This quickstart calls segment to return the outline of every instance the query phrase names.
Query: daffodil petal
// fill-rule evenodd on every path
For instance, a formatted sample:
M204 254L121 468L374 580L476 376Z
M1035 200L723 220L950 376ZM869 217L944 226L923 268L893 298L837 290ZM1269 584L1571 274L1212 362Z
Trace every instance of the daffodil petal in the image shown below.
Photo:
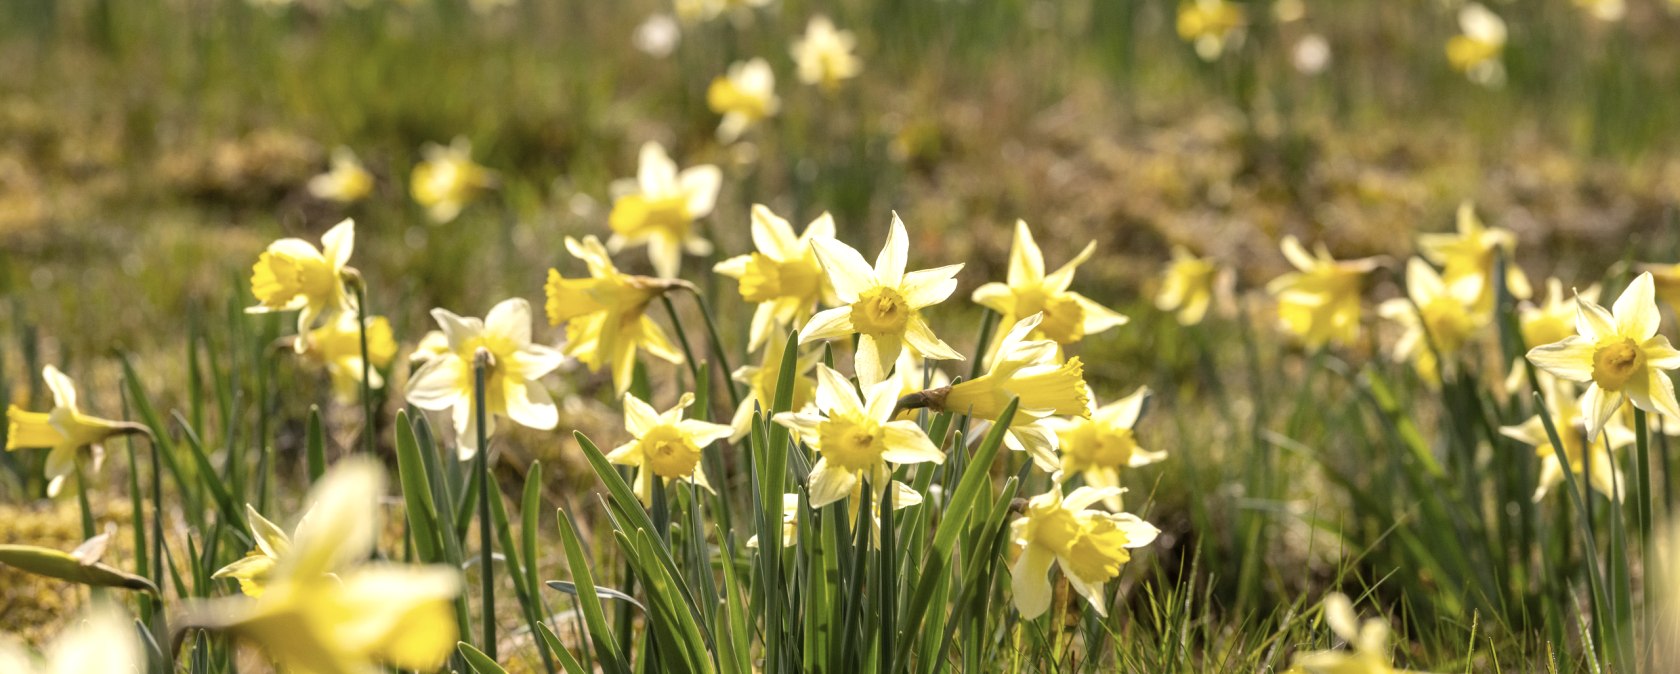
M1593 357L1597 346L1590 338L1578 335L1569 337L1560 342L1535 347L1528 352L1527 357L1532 364L1553 375L1570 381L1581 382L1592 381Z
M1643 272L1634 279L1613 305L1613 314L1618 334L1642 342L1657 334L1661 322L1661 316L1655 303L1653 278L1650 272Z
M1053 554L1035 545L1029 544L1022 551L1020 556L1011 567L1011 586L1015 604L1023 619L1030 620L1037 618L1048 610L1052 596L1052 587L1048 577L1049 568L1054 559Z

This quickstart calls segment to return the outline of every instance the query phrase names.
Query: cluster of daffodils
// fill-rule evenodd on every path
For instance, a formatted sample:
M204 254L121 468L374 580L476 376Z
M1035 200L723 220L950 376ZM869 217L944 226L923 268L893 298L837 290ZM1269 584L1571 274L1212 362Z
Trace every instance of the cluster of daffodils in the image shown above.
M447 223L457 218L464 208L485 191L497 186L497 173L473 161L470 141L459 136L447 146L428 143L421 148L421 160L413 166L409 181L409 189L412 197L434 224ZM306 182L307 192L316 199L346 205L361 201L374 193L376 182L374 174L349 147L338 147L331 154L329 168Z

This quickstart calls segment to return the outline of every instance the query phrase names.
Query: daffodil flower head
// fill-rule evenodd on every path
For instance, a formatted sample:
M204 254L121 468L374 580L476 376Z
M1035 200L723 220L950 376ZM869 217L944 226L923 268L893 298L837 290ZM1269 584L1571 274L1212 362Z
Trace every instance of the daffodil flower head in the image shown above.
M732 64L725 75L714 79L707 90L707 101L709 109L723 117L717 130L719 142L732 143L749 127L776 114L779 109L780 101L776 94L774 73L767 61L756 57L751 60Z
M279 527L264 517L253 507L247 504L247 521L257 546L240 559L223 567L211 575L215 579L231 578L238 581L242 593L253 598L260 597L268 580L281 560L289 556L292 547L291 538Z
M335 394L341 402L354 401L364 374L361 346L361 330L355 312L340 312L321 326L310 331L303 338L304 356L323 364L331 378ZM380 316L366 318L365 324L369 366L368 371L369 389L382 389L385 381L379 371L389 366L395 356L397 348L388 319Z
M297 238L286 238L273 242L259 257L253 268L251 280L253 294L259 303L245 310L252 314L285 311L299 311L297 327L300 335L308 331L319 317L327 313L354 309L353 297L346 291L344 277L354 246L354 221L347 218L322 235L322 248L318 249L308 242ZM304 346L300 340L295 345L301 351Z
M1559 342L1535 347L1528 352L1528 358L1536 366L1564 380L1589 384L1580 402L1585 415L1589 442L1596 442L1602 428L1625 400L1650 413L1680 417L1680 405L1676 401L1673 383L1663 371L1680 368L1680 355L1658 331L1661 317L1655 304L1652 278L1648 272L1637 276L1614 304L1612 312L1577 295L1577 333Z
M573 256L585 262L589 270L589 278L565 278L555 269L550 269L545 287L547 316L551 325L565 325L566 339L562 352L583 362L593 373L605 366L610 366L616 390L621 393L628 389L632 379L638 349L674 364L683 362L683 355L671 342L663 329L646 314L649 304L665 292L678 286L680 282L623 274L614 266L606 249L594 236L579 241L568 236L565 247Z
M1501 58L1507 39L1507 28L1505 22L1496 14L1480 3L1471 2L1459 11L1458 20L1462 34L1451 37L1446 46L1446 55L1453 68L1464 73L1471 81L1484 86L1495 87L1502 85L1505 78L1505 70Z
M1553 488L1563 483L1567 474L1588 475L1590 485L1606 497L1620 502L1625 491L1622 487L1622 478L1611 453L1635 442L1635 434L1625 426L1613 420L1604 426L1602 439L1593 443L1586 440L1587 429L1580 402L1572 389L1574 384L1553 380L1545 388L1547 409L1559 436L1568 465L1567 473L1539 414L1518 425L1501 427L1501 434L1532 447L1541 464L1538 483L1532 499L1537 502L1544 498Z
M613 450L606 457L611 463L638 467L633 487L644 503L651 503L654 489L659 489L672 480L688 481L708 491L713 491L701 466L702 451L714 442L730 435L731 427L693 419L683 419L684 410L695 401L692 393L684 393L675 406L661 413L631 393L625 393L623 399L626 428L632 436L631 440Z
M453 419L457 434L457 447L461 460L469 459L480 449L477 445L477 415L475 411L475 365L483 361L486 370L484 379L485 437L492 435L496 416L506 416L518 424L541 431L556 428L559 412L548 390L537 380L561 366L564 356L558 350L532 342L530 305L524 299L516 298L497 303L483 319L462 317L441 308L431 311L448 340L449 352L427 362L411 377L406 399L419 408L436 411L453 408Z
M1390 651L1390 629L1384 621L1377 618L1360 622L1353 610L1351 601L1344 595L1335 592L1326 598L1323 605L1323 613L1325 620L1336 635L1352 646L1352 651L1320 651L1297 655L1291 671L1306 674L1417 674L1393 667Z
M740 294L745 301L756 305L749 333L749 351L764 345L772 333L785 330L808 319L820 301L833 298L833 292L811 243L815 239L834 239L835 225L831 216L826 212L811 222L802 234L795 236L788 222L760 204L752 207L751 234L757 251L723 260L714 266L715 272L738 281Z
M784 355L783 350L772 347L764 350L763 360L759 366L744 366L736 370L732 375L733 380L747 386L748 393L741 401L731 421L731 442L737 442L750 433L755 413L762 410L767 413L772 409L776 398L776 389ZM815 400L816 383L812 373L818 361L814 353L800 353L795 364L791 409L796 410L803 409Z
M48 495L55 497L76 478L79 449L89 448L89 464L92 471L98 471L103 459L103 441L115 435L146 432L144 428L132 423L105 419L84 413L79 407L74 383L56 367L48 365L43 368L42 375L54 400L54 407L48 412L31 412L10 404L7 410L8 429L6 451L28 448L45 448L49 450L44 467L48 482Z
M1146 450L1139 443L1134 429L1150 393L1148 387L1139 387L1134 393L1107 405L1094 406L1089 416L1052 419L1052 425L1059 440L1060 459L1059 468L1064 476L1081 475L1087 485L1100 488L1119 487L1121 474L1126 469L1152 464L1164 459L1167 452ZM1122 506L1117 492L1103 499L1105 506L1117 512Z
M857 37L851 32L837 29L829 18L820 15L811 18L803 36L793 41L790 50L796 64L799 80L806 84L819 86L826 92L831 94L837 91L842 81L857 76L861 71L861 62L855 54Z
M1187 0L1180 4L1176 23L1177 32L1182 39L1192 43L1198 56L1205 61L1216 61L1230 46L1241 41L1246 24L1246 17L1242 5L1224 0Z
M813 239L811 243L842 306L816 313L800 332L800 343L860 335L854 365L860 381L867 387L885 380L906 344L921 356L937 360L964 360L963 356L937 337L921 314L922 309L947 299L956 288L955 274L963 267L959 264L907 273L908 238L903 224L895 212L885 245L872 268L858 251L834 239Z
M800 440L821 455L809 474L808 485L811 507L820 508L850 496L862 482L867 481L878 496L887 488L892 472L891 464L943 463L945 456L914 421L892 419L901 385L896 376L866 387L863 397L847 378L821 363L817 367L818 382L816 402L800 411L777 414L772 420L795 432Z
M1030 498L1022 516L1011 523L1012 538L1021 551L1011 570L1014 601L1023 619L1031 620L1043 614L1051 606L1052 588L1048 574L1053 563L1060 567L1062 574L1079 594L1085 597L1099 615L1106 616L1103 588L1105 583L1118 577L1122 567L1131 557L1129 550L1148 545L1157 537L1159 530L1136 516L1126 513L1110 513L1088 509L1091 504L1119 496L1124 491L1114 487L1081 487L1062 497L1059 476L1049 492Z
M1472 275L1462 276L1448 282L1420 257L1408 260L1406 279L1408 298L1389 299L1379 306L1379 314L1402 325L1406 330L1395 344L1392 354L1395 361L1412 360L1421 376L1433 384L1439 384L1440 357L1452 358L1486 324L1487 316L1476 308L1484 277Z
M38 659L10 639L0 639L0 670L9 674L86 674L90 673L129 674L146 671L147 661L132 620L113 605L93 609L85 618L71 622Z
M1519 330L1526 345L1537 346L1562 341L1576 333L1575 323L1578 312L1576 301L1565 295L1561 280L1551 277L1547 282L1547 293L1543 302L1538 305L1526 301L1518 307ZM1597 302L1601 291L1599 285L1595 284L1586 289L1576 291L1577 295L1589 302Z
M494 172L473 161L471 154L471 143L464 137L456 137L448 147L429 143L422 148L423 160L413 168L410 180L410 191L416 202L426 209L429 219L437 225L455 220L463 208L481 192L495 186L497 177Z
M1213 301L1219 268L1211 258L1198 258L1181 246L1173 246L1171 261L1163 273L1160 288L1155 299L1155 306L1162 311L1174 312L1179 323L1185 326L1197 325L1203 320Z
M1505 261L1504 278L1506 289L1514 298L1521 300L1531 297L1532 289L1526 276L1513 260L1517 237L1508 229L1486 227L1477 216L1472 203L1464 202L1457 211L1457 231L1453 234L1424 234L1419 237L1419 247L1426 260L1443 268L1442 277L1449 286L1470 279L1477 279L1480 291L1474 304L1479 313L1492 314L1496 295L1495 268L1502 254Z
M311 195L318 199L343 203L352 203L367 197L373 189L373 176L363 165L351 149L344 147L339 147L332 152L330 170L313 177L307 182L307 189Z
M1284 274L1268 284L1267 291L1277 299L1280 322L1283 328L1310 349L1317 349L1331 343L1347 344L1357 340L1360 330L1361 303L1360 293L1364 276L1378 266L1374 258L1341 261L1335 260L1321 243L1313 253L1309 253L1294 236L1286 236L1281 247L1284 255L1297 271Z
M708 255L712 245L693 230L696 221L711 214L721 185L721 171L714 165L697 166L679 171L660 143L648 142L640 149L638 174L634 181L620 181L615 184L616 198L608 220L613 233L607 242L607 249L616 252L627 246L645 245L656 273L663 278L677 278L683 252L695 255Z
M1064 346L1078 342L1085 337L1127 323L1127 318L1069 289L1076 271L1094 252L1096 243L1092 241L1077 255L1055 271L1047 274L1042 253L1025 221L1017 220L1005 283L987 283L973 292L973 301L1000 313L1004 324L1012 325L1029 315L1042 314L1042 319L1032 336L1041 339L1049 339Z

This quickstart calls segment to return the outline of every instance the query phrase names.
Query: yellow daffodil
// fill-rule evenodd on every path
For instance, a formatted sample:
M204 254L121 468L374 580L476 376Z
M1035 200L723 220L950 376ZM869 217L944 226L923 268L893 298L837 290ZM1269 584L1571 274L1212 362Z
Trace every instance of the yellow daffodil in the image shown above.
M1651 274L1645 273L1637 277L1614 303L1613 312L1577 296L1577 334L1555 343L1534 347L1527 356L1534 365L1564 380L1590 384L1579 402L1585 413L1589 442L1596 442L1601 429L1626 399L1643 411L1680 418L1680 405L1676 401L1673 383L1662 371L1680 368L1680 352L1673 348L1665 336L1657 334L1661 318L1656 306Z
M320 327L310 331L304 337L304 356L324 364L331 378L335 394L341 401L352 401L357 396L363 373L361 345L361 332L354 312L341 312ZM389 366L395 356L397 348L389 322L385 317L376 316L366 319L366 337L370 366L368 370L370 389L381 389L385 385L380 370Z
M1298 271L1284 274L1268 284L1267 291L1277 299L1280 320L1283 328L1297 338L1309 349L1317 349L1331 343L1349 344L1359 337L1361 309L1360 292L1364 275L1377 267L1377 261L1372 258L1343 261L1335 260L1321 243L1314 253L1309 253L1294 236L1287 236L1282 243L1283 254Z
M1597 20L1609 23L1617 22L1625 18L1627 9L1625 0L1574 0L1575 5L1585 11Z
M661 413L630 393L624 393L623 400L626 427L633 439L615 449L605 457L612 463L638 467L633 488L644 503L651 503L654 490L673 480L684 480L712 492L701 465L702 451L711 444L730 435L731 427L693 419L683 419L683 411L695 401L692 393L684 393L675 406Z
M1424 234L1419 237L1419 250L1427 260L1443 268L1442 277L1448 285L1455 286L1466 279L1477 279L1479 291L1475 304L1477 313L1490 314L1494 308L1497 286L1494 279L1495 265L1500 254L1504 256L1506 289L1517 300L1527 299L1533 293L1527 277L1514 262L1515 235L1507 229L1486 227L1477 216L1472 205L1466 201L1457 211L1457 232L1453 234Z
M1155 300L1156 307L1163 311L1175 312L1180 325L1189 326L1199 324L1204 318L1214 299L1215 284L1219 269L1212 258L1198 258L1181 246L1173 246L1171 262L1163 273L1160 289Z
M938 338L921 314L923 308L946 300L956 288L955 274L963 267L959 264L907 273L908 237L903 224L895 212L883 249L871 269L858 251L834 239L814 238L812 245L841 306L816 313L800 332L800 343L860 335L853 365L861 382L867 387L884 380L906 344L921 356L938 360L964 360L963 356Z
M1547 282L1547 295L1543 303L1538 306L1526 301L1518 307L1519 329L1525 345L1535 346L1562 341L1576 333L1575 323L1578 310L1575 302L1565 297L1561 280L1551 277ZM1589 302L1598 302L1600 288L1596 284L1584 290L1577 290L1575 295Z
M408 670L433 671L444 663L459 638L452 599L461 591L460 572L443 566L426 567L367 562L380 530L379 501L384 495L383 469L369 459L351 458L336 465L310 492L311 514L299 523L289 549L280 553L265 578L259 596L209 600L190 607L185 623L227 632L257 644L285 671L322 673L371 674L384 671L382 665Z
M323 235L321 249L299 238L286 238L275 241L261 254L254 266L251 279L252 291L259 304L245 309L251 314L285 311L299 311L297 327L300 336L311 328L318 317L330 312L354 309L354 298L346 291L344 275L354 247L354 221L346 218ZM295 344L300 353L304 345L300 338Z
M776 387L784 356L783 350L773 347L765 349L762 364L758 366L742 366L732 374L733 381L747 385L748 395L744 396L731 421L731 442L737 442L751 432L752 420L756 411L769 414L775 401ZM815 355L800 354L795 365L791 410L800 410L815 400L816 383L812 376L812 371L817 362Z
M1052 594L1048 573L1053 562L1061 568L1063 575L1077 592L1086 598L1099 615L1105 616L1103 585L1119 576L1122 565L1131 559L1130 549L1148 545L1159 533L1157 528L1129 513L1109 513L1087 509L1093 503L1118 496L1123 490L1116 488L1081 487L1063 497L1058 486L1053 486L1050 491L1034 497L1028 502L1023 516L1013 521L1011 528L1013 539L1021 554L1011 568L1014 602L1022 617L1031 620L1043 614L1050 606Z
M1466 75L1471 81L1484 86L1499 86L1504 82L1505 72L1501 58L1507 39L1507 26L1499 16L1481 4L1472 2L1464 6L1459 12L1458 20L1462 33L1449 39L1446 48L1446 55L1452 67Z
M448 147L428 143L422 149L423 161L414 167L410 180L410 190L415 201L425 208L431 221L439 224L453 221L465 206L482 191L493 187L497 181L495 173L472 160L470 142L464 137L456 137Z
M1636 438L1632 431L1618 423L1609 423L1603 428L1604 440L1592 441L1586 439L1586 420L1582 414L1581 403L1571 390L1572 384L1554 382L1547 394L1548 411L1561 441L1569 463L1568 471L1578 476L1588 473L1592 487L1609 498L1619 500L1625 490L1621 488L1622 479L1610 452L1635 443ZM1567 475L1540 417L1536 415L1519 425L1502 427L1501 434L1533 447L1541 466L1537 487L1532 499L1538 502L1553 488L1562 483Z
M805 322L824 297L835 303L822 267L811 244L814 239L834 239L835 225L831 216L826 212L811 222L802 234L795 236L789 223L761 204L752 207L751 233L757 252L726 259L713 267L715 272L737 280L743 300L757 305L749 333L749 351L761 347L775 331L784 333L790 326Z
M709 109L723 117L716 133L720 142L733 143L749 127L778 113L780 102L775 92L774 72L764 58L754 58L748 61L732 64L725 75L712 80L707 92L707 101Z
M281 560L289 555L292 545L291 538L275 524L261 515L255 508L247 504L247 518L250 530L257 547L238 560L223 567L212 574L212 578L219 579L231 578L238 581L242 593L253 598L260 597L268 580ZM307 513L302 519L307 520Z
M1006 283L986 283L973 293L973 301L1002 314L1002 324L1011 325L1030 315L1042 313L1043 317L1033 336L1052 340L1062 346L1071 345L1092 334L1125 324L1127 318L1069 289L1076 269L1093 255L1096 243L1092 241L1076 256L1054 272L1046 274L1042 253L1026 223L1018 219L1015 229Z
M556 428L559 412L547 389L537 380L561 366L564 356L555 349L532 342L530 306L524 299L514 298L495 305L484 319L462 317L443 309L433 309L432 315L448 339L449 353L432 359L413 375L408 385L407 402L428 410L453 409L453 419L457 434L457 448L462 461L473 456L477 450L477 416L475 412L475 363L482 359L486 364L484 399L486 426L483 433L487 438L493 431L496 416L505 415L520 425L541 430Z
M785 493L782 498L781 536L784 549L789 548L797 544L798 533L799 493ZM759 543L756 533L747 540L746 547L750 549L758 549Z
M1393 347L1392 356L1395 361L1411 360L1422 377L1433 384L1440 384L1440 357L1446 357L1449 362L1486 322L1486 317L1475 309L1475 305L1481 293L1483 276L1464 276L1452 281L1444 280L1422 257L1408 260L1406 279L1408 298L1396 298L1385 301L1379 307L1379 315L1402 325L1405 331Z
M832 369L819 364L817 368L818 387L815 403L801 411L777 414L773 420L795 432L803 443L821 454L809 475L808 486L811 507L820 508L852 495L862 482L867 481L878 499L891 481L892 464L943 463L945 456L914 421L892 419L901 385L895 376L866 387L865 396L861 397L850 381Z
M1163 460L1167 452L1146 450L1139 445L1134 429L1150 392L1147 387L1141 387L1130 395L1107 405L1093 408L1089 416L1052 420L1052 426L1059 437L1060 469L1064 474L1080 474L1088 486L1101 488L1119 487L1122 469L1143 466ZM1104 497L1104 505L1117 512L1122 506L1117 492Z
M39 659L8 639L0 639L0 670L9 674L89 674L94 673L127 674L146 671L147 661L133 622L113 605L92 609L90 615L67 626Z
M796 63L799 78L804 84L820 86L825 92L833 93L838 90L841 81L855 77L861 70L861 62L855 54L856 38L850 31L837 30L832 22L825 16L814 16L809 22L803 36L793 41L790 51Z
M144 427L128 422L108 420L84 413L79 409L75 384L53 365L43 367L42 375L54 399L54 405L50 412L31 412L10 404L7 410L8 428L6 450L11 451L26 448L49 448L43 469L48 479L48 495L56 497L67 484L73 484L77 474L78 449L88 447L91 470L98 471L103 459L103 441L115 435L146 432Z
M1189 0L1180 4L1177 17L1177 31L1181 39L1192 43L1198 56L1206 61L1216 60L1223 54L1227 47L1240 40L1246 23L1243 6L1224 0Z
M675 278L679 272L683 251L699 256L710 254L711 244L693 231L696 221L712 212L721 184L721 171L714 165L695 166L679 171L662 145L648 141L640 150L637 178L614 183L619 195L614 202L609 218L613 234L607 242L608 250L616 252L626 246L645 245L656 273L663 278Z
M331 156L331 165L329 170L310 179L307 185L308 192L317 199L346 203L356 202L368 196L373 188L373 176L362 164L350 148L340 147L334 150Z
M590 236L580 241L568 237L565 243L568 251L587 265L590 276L586 278L565 278L555 269L550 269L545 287L547 316L551 325L565 325L566 337L563 352L585 364L594 373L604 365L610 365L616 390L621 393L628 389L632 379L637 348L671 363L683 363L683 355L670 341L663 329L645 314L649 303L674 286L672 281L622 274L613 264L605 248L595 237Z
M1390 649L1390 629L1384 621L1376 618L1359 623L1349 598L1339 593L1333 593L1324 601L1324 617L1333 632L1353 647L1353 651L1318 651L1298 655L1290 672L1296 674L1421 674L1393 667Z
M1653 277L1655 294L1658 299L1672 309L1680 312L1680 263L1673 264L1642 264L1638 266L1639 270L1650 273Z

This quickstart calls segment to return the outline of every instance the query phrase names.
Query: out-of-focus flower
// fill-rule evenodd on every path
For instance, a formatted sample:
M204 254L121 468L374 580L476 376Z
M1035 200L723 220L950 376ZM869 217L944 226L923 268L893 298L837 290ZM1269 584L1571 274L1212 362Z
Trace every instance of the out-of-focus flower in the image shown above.
M1627 11L1625 0L1574 0L1574 4L1587 12L1596 19L1605 22L1614 22L1621 21L1625 16Z
M670 341L663 329L646 314L648 304L675 285L671 281L623 274L613 264L604 246L592 235L580 241L569 237L564 241L568 252L588 265L590 277L586 278L564 278L556 269L550 269L545 287L547 316L551 325L565 325L566 339L561 351L583 363L594 373L606 365L610 365L615 388L620 394L629 388L633 375L637 348L670 363L683 363L683 355Z
M310 194L319 199L344 203L349 203L361 200L371 193L373 186L373 176L362 164L353 151L346 147L339 147L332 152L330 170L312 177L306 185Z
M117 435L146 432L145 428L130 422L109 420L87 414L79 409L75 384L52 364L43 368L42 375L54 399L54 407L48 412L31 412L10 404L7 410L8 429L6 451L28 448L48 448L49 452L45 460L44 471L48 481L48 495L56 497L67 484L73 484L77 474L78 449L89 447L91 469L98 472L103 459L102 441Z
M505 415L522 426L542 430L554 429L558 422L558 410L547 389L537 380L560 366L564 357L558 350L532 342L530 305L522 298L513 298L496 304L483 320L460 316L439 307L431 312L449 341L449 352L427 362L410 379L406 400L418 407L429 410L453 409L453 419L457 434L457 450L462 461L472 457L481 448L477 446L476 382L475 364L482 360L485 366L484 387L485 436L492 434L496 416Z
M1280 23L1290 23L1304 18L1306 14L1306 6L1304 0L1277 0L1272 5L1273 17Z
M709 109L723 117L717 131L719 142L733 143L747 128L777 113L780 103L775 91L775 77L769 63L762 58L754 58L748 61L732 64L725 75L713 80L706 93Z
M1296 70L1305 75L1318 75L1325 71L1332 61L1332 52L1329 42L1321 35L1315 33L1306 35L1296 42L1291 52L1291 63Z
M1447 284L1454 285L1467 278L1477 278L1480 290L1474 306L1478 313L1491 314L1496 298L1495 267L1501 255L1505 261L1504 278L1507 291L1515 298L1521 300L1531 297L1532 289L1525 273L1514 263L1515 235L1507 229L1486 227L1476 215L1472 204L1464 202L1457 211L1457 232L1453 234L1425 234L1420 236L1418 244L1422 255L1431 262L1443 267L1443 277Z
M1508 37L1506 25L1499 16L1481 4L1472 2L1464 6L1459 12L1458 20L1462 34L1451 37L1446 46L1446 55L1452 67L1464 73L1473 82L1486 86L1501 86L1506 78L1501 56Z
M1181 246L1175 246L1172 250L1172 260L1163 273L1160 289L1155 298L1155 305L1159 310L1174 312L1179 323L1186 326L1199 324L1204 318L1214 298L1215 282L1219 269L1212 258L1198 258Z
M1576 302L1565 298L1561 280L1551 277L1547 282L1547 295L1543 303L1537 306L1526 301L1518 307L1519 329L1525 345L1535 346L1560 342L1575 334L1578 311ZM1595 284L1586 289L1574 291L1576 296L1589 302L1597 302L1601 291L1599 285Z
M1244 9L1241 5L1223 0L1188 0L1180 4L1177 17L1177 30L1181 39L1192 43L1198 56L1207 62L1218 59L1227 48L1241 39L1246 23Z
M1653 278L1654 290L1657 299L1666 304L1672 309L1680 312L1680 263L1674 264L1644 264L1638 265L1638 270L1651 274Z
M695 401L692 393L684 393L675 406L662 413L656 411L647 403L627 392L623 397L626 430L631 434L632 440L614 449L605 457L612 463L638 467L633 488L644 503L651 504L654 491L672 480L685 480L712 492L701 465L702 451L712 443L730 435L731 427L693 419L683 419L683 411Z
M1655 304L1652 276L1644 272L1635 279L1616 301L1611 311L1578 296L1577 334L1555 343L1533 347L1528 353L1529 360L1536 366L1562 379L1590 384L1579 402L1585 413L1589 442L1596 442L1601 429L1626 399L1641 410L1680 419L1680 403L1676 402L1673 383L1663 371L1680 368L1680 355L1658 331L1662 319Z
M1100 407L1093 406L1089 416L1051 419L1051 424L1058 436L1060 449L1060 470L1065 474L1080 474L1088 486L1101 488L1119 487L1122 469L1143 466L1162 461L1166 456L1166 451L1149 451L1139 445L1134 429L1150 392L1147 387L1141 387L1129 396ZM1118 511L1121 507L1119 493L1114 493L1104 498L1105 507Z
M609 251L617 252L626 246L647 245L650 259L658 276L675 279L680 268L682 252L704 256L711 252L711 244L693 231L694 223L712 212L721 184L721 171L714 165L701 165L679 171L662 145L649 141L640 149L638 174L634 180L617 181L614 189L621 192L615 201L609 219L613 234L606 243Z
M423 161L415 166L411 174L410 189L413 198L426 209L429 217L435 223L446 223L455 219L465 205L481 192L494 186L497 174L473 161L471 154L471 143L464 137L456 137L448 147L430 143L422 147Z
M322 326L308 332L303 338L304 348L303 355L324 364L332 380L335 393L342 402L354 400L359 391L363 373L361 345L361 332L354 312L340 312ZM388 320L380 315L365 319L369 365L369 389L381 389L385 385L380 370L388 366L395 357L397 346Z
M1395 361L1412 360L1419 375L1432 384L1440 384L1442 357L1451 360L1486 322L1486 316L1476 311L1475 304L1481 292L1483 278L1478 276L1462 276L1451 282L1446 281L1423 259L1414 257L1408 261L1406 277L1407 297L1387 300L1379 306L1379 315L1403 326L1404 332L1395 345L1391 355Z
M1313 254L1308 252L1294 236L1287 236L1282 243L1283 254L1298 271L1284 274L1268 284L1267 289L1277 300L1280 321L1284 329L1295 336L1309 349L1317 349L1331 343L1349 344L1359 337L1361 312L1360 291L1364 275L1377 267L1374 257L1338 262L1321 243Z
M1042 314L1042 319L1033 336L1052 340L1062 346L1075 344L1086 336L1125 324L1128 318L1068 289L1076 271L1094 252L1096 243L1092 241L1077 255L1054 272L1046 274L1042 254L1025 221L1017 220L1005 283L987 283L976 289L972 296L973 301L1002 314L1002 324L1012 325L1029 315Z
M92 673L127 674L145 671L146 659L133 624L114 607L106 606L93 610L87 617L68 626L38 659L8 639L0 639L0 670L12 674L88 674Z
M242 593L253 598L260 598L268 579L281 560L290 554L292 544L289 536L275 524L261 515L255 508L247 504L247 517L250 530L257 546L240 559L223 567L211 575L215 579L231 578L238 581Z
M1572 384L1554 382L1547 394L1548 413L1554 424L1569 464L1568 471L1578 476L1589 473L1591 486L1608 498L1619 499L1625 490L1621 489L1622 479L1610 452L1634 443L1636 439L1632 432L1618 423L1607 424L1603 430L1605 437L1603 442L1586 440L1586 420L1582 415L1580 402L1571 390ZM1538 502L1554 487L1563 483L1566 473L1540 416L1536 415L1519 425L1501 427L1501 434L1533 447L1542 465L1533 499Z
M795 236L789 223L762 204L755 204L752 209L751 232L757 251L723 260L714 266L715 272L737 280L743 300L757 305L749 333L749 350L756 349L767 342L772 332L788 330L792 325L805 323L820 302L826 298L832 303L837 302L811 243L815 239L832 239L836 229L832 218L827 212L812 221L801 235Z
M856 38L850 31L837 30L831 21L825 16L814 16L809 22L803 36L793 41L790 51L796 63L799 79L806 84L819 86L825 91L831 93L837 91L841 81L855 77L861 70L861 62L855 54Z
M672 53L681 40L681 29L677 21L669 14L656 14L650 16L637 26L632 36L632 43L635 48L655 58L664 58Z
M1074 589L1086 598L1099 615L1105 616L1103 585L1118 576L1122 567L1131 557L1129 550L1147 545L1160 534L1157 528L1129 513L1109 513L1088 509L1094 502L1117 497L1124 491L1117 488L1080 487L1063 498L1058 482L1050 491L1030 499L1022 517L1011 522L1012 537L1022 552L1011 568L1014 602L1022 617L1031 620L1043 614L1051 604L1052 588L1048 575L1051 564L1056 563Z
M816 313L800 332L800 343L860 335L853 365L861 382L868 387L885 379L905 345L924 357L939 360L964 360L963 356L938 338L919 311L923 308L946 300L958 285L954 276L963 266L959 264L907 273L908 237L903 224L895 212L883 249L871 269L858 251L834 239L814 238L812 244L841 306Z
M730 441L737 442L751 431L752 420L756 410L767 414L772 410L776 396L776 388L784 356L784 350L772 347L765 349L762 364L758 366L743 366L731 375L734 381L747 385L749 394L743 398L732 419ZM816 383L811 373L818 360L812 355L800 354L795 365L791 410L801 410L815 400Z
M1334 633L1353 647L1353 651L1318 651L1298 655L1290 672L1300 674L1424 674L1394 668L1390 651L1390 628L1383 620L1375 619L1359 622L1349 599L1340 593L1333 593L1326 598L1324 604L1324 618Z
M821 455L809 474L808 487L811 507L820 508L853 494L867 480L878 500L892 481L892 464L943 463L945 456L914 421L892 419L901 386L896 375L866 387L863 398L849 380L821 363L817 367L818 388L815 403L800 411L776 414L773 420L795 432L801 441Z
M440 330L430 330L423 337L409 356L410 363L419 366L439 356L447 355L450 351L447 336Z
M253 294L259 303L245 310L250 314L284 311L299 311L297 327L299 338L294 344L300 352L304 347L302 337L313 325L316 319L326 313L354 309L354 300L346 290L344 276L354 245L354 221L347 218L322 235L322 248L318 249L308 242L297 238L285 238L272 242L254 265L251 280Z

